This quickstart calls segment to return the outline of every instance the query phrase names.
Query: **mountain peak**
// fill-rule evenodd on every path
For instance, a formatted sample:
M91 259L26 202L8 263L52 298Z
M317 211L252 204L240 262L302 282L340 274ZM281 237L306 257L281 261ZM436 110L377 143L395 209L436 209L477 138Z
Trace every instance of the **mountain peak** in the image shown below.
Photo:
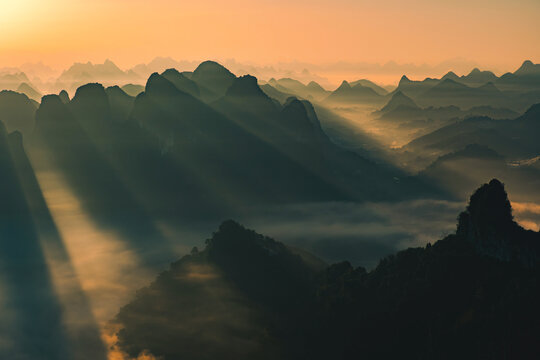
M392 96L388 103L379 111L384 112L391 111L401 106L411 108L415 108L415 109L419 108L417 104L411 98L404 94L401 90L397 90Z
M529 119L535 121L540 121L540 103L537 103L528 108L526 112L523 114L522 118Z
M457 234L462 236L470 241L481 252L503 259L509 259L512 255L505 250L512 244L508 244L509 235L514 231L517 226L513 219L512 208L503 184L498 179L493 179L488 183L483 185L474 192L465 211L460 214L459 218Z
M467 210L473 218L484 219L495 224L507 223L513 221L511 206L506 193L504 185L497 179L493 179L487 184L485 184L475 191L475 192L471 197Z
M343 81L336 91L339 90L346 90L351 89L351 87L349 83L345 80L343 80Z
M257 78L253 76L249 75L245 75L235 79L231 86L226 93L227 96L262 96L267 97L262 91L258 85Z
M153 73L147 81L145 88L145 92L150 94L167 95L175 94L179 92L177 88L170 81L166 79L162 76L157 73Z
M400 80L399 82L399 86L400 85L405 82L410 82L410 79L405 75L403 75Z
M195 70L193 74L194 77L199 77L202 73L208 74L212 74L217 75L217 74L225 76L229 78L234 78L235 76L226 68L222 65L214 61L207 60L201 63Z
M325 90L321 85L314 81L310 81L307 86L309 88L315 90L320 90L325 91Z
M59 97L61 101L65 104L69 102L70 100L69 95L66 90L61 90L59 94Z
M102 84L98 83L90 83L81 86L77 89L75 94L74 99L79 97L81 96L96 95L100 95L104 92L104 88Z
M442 78L443 79L449 78L450 79L454 79L454 80L459 78L453 71L449 71L449 72L445 74Z
M519 75L533 75L540 74L540 65L536 64L529 60L525 60L521 66L514 74Z

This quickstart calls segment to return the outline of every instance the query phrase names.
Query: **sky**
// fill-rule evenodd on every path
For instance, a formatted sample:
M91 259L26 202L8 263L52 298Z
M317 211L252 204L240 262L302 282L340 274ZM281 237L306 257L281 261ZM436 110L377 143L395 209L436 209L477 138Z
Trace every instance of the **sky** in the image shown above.
M181 60L232 59L260 64L297 61L318 64L346 62L435 64L454 59L465 59L496 71L514 71L526 58L540 63L540 27L538 23L540 1L536 0L375 0L199 0L195 1L147 0L0 0L0 66L16 66L22 63L42 61L54 67L66 67L76 61L103 62L107 57L125 69L158 56L170 56Z

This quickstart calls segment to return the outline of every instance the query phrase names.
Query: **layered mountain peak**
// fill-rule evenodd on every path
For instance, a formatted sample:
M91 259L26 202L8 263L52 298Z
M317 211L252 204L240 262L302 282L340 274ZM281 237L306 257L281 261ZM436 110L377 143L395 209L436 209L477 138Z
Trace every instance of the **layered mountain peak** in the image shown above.
M524 61L520 68L513 74L518 75L533 75L540 74L540 64L535 64L531 61L529 60L525 60L527 61Z
M258 85L257 78L253 76L249 75L245 75L235 79L229 89L227 90L226 95L229 96L254 97L254 96L258 97L261 96L266 98L267 96L260 88Z
M325 90L321 85L314 81L312 81L308 83L307 87L310 89L318 91L325 91Z
M265 249L267 250L272 249L274 254L287 251L284 245L262 235L256 233L255 231L247 229L238 223L232 220L226 220L220 225L218 230L209 241L208 245L212 250L216 250L222 252L233 253L250 248L258 248L261 250Z
M98 115L102 117L107 115L110 109L108 97L102 84L96 83L89 83L78 88L70 104L82 111L79 113L84 116L91 114Z
M398 86L404 83L407 83L412 81L405 75L403 75L400 80L399 83L399 85Z
M51 107L63 106L64 105L59 96L54 94L51 94L43 96L39 109L39 110L43 110L44 108Z
M145 88L145 92L152 95L161 95L159 96L168 95L173 95L179 92L177 88L168 80L162 76L157 73L153 73L147 81Z
M522 117L522 118L529 119L535 121L540 122L540 103L539 103L532 105L524 114Z
M63 131L62 127L64 126L67 128L72 124L72 118L66 105L62 101L58 95L51 94L43 96L41 103L36 112L36 130L38 134L45 130L47 133L51 125L53 130L54 131Z
M526 266L534 266L540 258L540 233L525 230L513 220L512 208L503 184L498 179L494 179L483 185L474 192L465 211L460 214L458 223L457 236L471 243L477 253L505 261L514 261Z
M163 77L172 83L178 89L182 91L190 94L196 97L200 97L200 91L196 83L175 69L171 68L164 71L161 75Z
M349 83L345 80L341 83L341 84L336 91L347 90L351 89L351 87Z
M498 179L492 179L489 183L485 184L475 191L475 193L471 196L469 204L466 211L469 215L471 220L475 225L495 229L506 228L513 225L513 219L511 206L503 184Z
M399 107L418 108L419 108L417 104L409 97L402 92L402 91L399 90L394 93L392 97L389 101L380 111L385 112L393 110Z
M445 74L442 78L442 79L446 79L448 78L454 80L460 79L459 78L453 71L449 71L449 72Z
M42 98L42 94L40 93L27 83L23 81L19 86L16 91L20 93L22 93L26 95L31 99L38 101Z
M235 78L235 75L233 74L226 68L222 65L214 61L204 61L197 67L193 73L193 80L202 78L217 77L233 79Z
M66 90L61 90L59 94L59 97L64 104L68 103L70 100L69 95Z
M73 101L79 101L83 98L106 98L105 90L102 84L96 83L90 83L79 87L76 91Z
M197 85L201 91L201 96L205 101L210 102L216 100L225 94L227 90L232 84L236 76L223 66L216 62L212 61L205 61L199 65L192 75L191 78Z

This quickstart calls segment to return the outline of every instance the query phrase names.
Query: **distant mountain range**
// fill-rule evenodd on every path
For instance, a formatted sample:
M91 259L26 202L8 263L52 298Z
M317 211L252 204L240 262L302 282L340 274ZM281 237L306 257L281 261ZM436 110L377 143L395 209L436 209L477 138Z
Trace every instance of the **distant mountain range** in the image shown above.
M426 153L435 154L442 154L459 150L469 144L477 144L486 146L510 159L515 160L537 156L540 152L537 136L540 130L540 105L536 104L529 109L521 116L515 119L503 120L496 120L486 117L473 117L449 125L414 140L404 147L403 150L417 152L426 150Z
M403 128L416 129L420 129L424 134L435 130L452 122L471 117L486 116L495 119L513 119L518 117L519 113L506 108L502 108L484 105L485 106L473 106L465 110L453 105L434 107L432 106L424 108L419 107L414 100L400 91L396 91L392 96L386 105L372 114L376 119L387 122L389 126L393 125Z
M144 218L143 212L158 217L208 218L223 216L266 204L341 200L394 200L420 196L440 196L438 190L388 164L376 163L336 145L323 131L313 106L308 102L290 98L281 103L267 96L259 86L256 78L249 76L237 77L217 62L203 62L193 73L181 73L173 69L151 75L143 90L133 85L106 87L93 83L79 87L71 100L66 93L45 96L38 108L28 99L28 127L33 127L35 111L35 129L24 143L35 161L60 169L90 212L105 224L116 214L128 211L136 218ZM152 226L148 224L145 231L153 233ZM138 95L130 96L124 89Z
M271 86L281 93L291 94L310 101L324 101L330 104L353 104L379 106L389 101L391 95L399 91L412 98L421 106L426 107L433 106L437 107L450 105L466 108L474 106L489 106L504 107L520 112L539 101L540 91L539 83L540 75L539 65L526 60L515 72L505 74L499 77L489 71L482 71L475 67L468 75L458 76L450 71L440 79L428 78L422 81L411 81L407 76L403 76L397 88L382 87L366 79L343 83L335 90L329 91L313 80L304 82L288 77L277 79L273 78L261 84ZM122 70L108 59L103 64L83 63L76 63L66 70L54 81L44 81L38 78L31 80L23 73L4 74L0 78L0 89L15 90L23 83L34 90L30 97L36 100L42 92L58 92L64 88L72 93L81 85L91 82L99 82L106 86L134 84L140 86L151 73L156 71L161 72L173 68L195 68L197 63L186 61L176 61L170 58L157 58L148 64L142 64L126 71ZM183 75L189 78L189 74L184 71ZM304 78L307 73L300 77Z

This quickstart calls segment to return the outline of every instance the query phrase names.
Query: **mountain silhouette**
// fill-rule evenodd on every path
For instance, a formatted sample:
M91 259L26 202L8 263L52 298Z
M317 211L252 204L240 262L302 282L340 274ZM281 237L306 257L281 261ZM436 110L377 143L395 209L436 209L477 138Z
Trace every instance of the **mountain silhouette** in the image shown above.
M293 94L297 97L310 100L321 100L327 96L330 92L324 89L321 85L314 81L312 81L307 85L305 85L301 82L297 80L289 78L282 78L277 80L273 78L269 80L268 84L275 88L279 91L286 93Z
M324 101L330 103L354 103L365 104L380 103L384 98L380 95L370 87L364 86L362 84L358 83L352 87L347 81L343 81L341 85L327 97Z
M123 85L129 83L135 83L142 80L139 75L132 71L124 71L111 61L107 59L103 64L94 64L90 62L84 63L76 63L62 72L55 83L56 88L72 90L77 89L78 87L87 83L96 82L112 86L117 85Z
M288 99L281 108L260 89L254 77L247 76L236 79L224 98L212 104L216 109L234 121L241 127L265 142L312 173L312 175L336 187L345 194L354 198L364 198L374 196L379 196L391 198L395 196L399 197L408 192L401 190L406 188L416 193L422 188L429 188L395 169L382 167L356 154L341 148L331 141L322 130L319 120L311 104L305 101L300 101L295 98Z
M59 97L62 103L66 104L69 103L70 100L69 95L65 90L63 90L59 93Z
M28 83L29 85L30 81L26 74L22 72L17 73L9 73L0 75L0 90L10 90L14 91L23 83Z
M419 109L418 105L409 97L404 94L400 91L398 91L393 94L391 98L388 102L379 112L384 113L395 110L399 107L402 107L414 109Z
M131 96L135 97L145 90L143 85L133 84L127 84L121 87L121 89L127 94Z
M213 101L224 95L229 87L231 86L236 76L223 66L213 61L205 61L198 66L192 74L191 78L198 86L203 100L208 102Z
M192 80L188 78L184 75L180 73L175 69L168 69L160 75L175 85L178 89L182 91L190 94L195 97L200 97L200 92L198 87L196 83Z
M5 126L8 132L19 131L26 135L31 133L34 127L35 121L34 117L37 107L36 103L28 98L26 95L16 92L4 90L5 91L0 91L0 120Z
M43 95L33 88L27 83L21 83L17 89L16 88L16 92L22 93L26 95L29 98L36 101L40 101L42 96Z
M510 159L528 158L536 156L540 151L536 138L539 128L540 109L539 105L534 105L521 116L513 120L494 120L487 117L473 117L444 127L414 140L403 148L415 151L428 148L433 152L445 153L459 150L470 144L477 144L487 146L502 155Z
M494 359L515 358L535 358L540 352L536 337L540 333L538 301L540 292L537 282L539 233L524 230L513 221L510 205L503 184L494 179L474 192L466 209L459 217L457 232L424 247L408 249L382 259L377 267L369 272L362 268L354 268L347 262L333 264L323 269L310 267L303 257L276 241L247 229L232 221L225 221L206 243L204 250L194 249L164 272L148 287L139 291L132 302L122 308L114 321L120 328L118 346L134 357L146 351L165 360L179 358L206 359L218 354L233 358L273 358L348 359L359 353L377 359L410 358L474 359L488 352Z
M389 93L388 92L388 91L382 87L369 80L365 79L359 79L361 80L354 81L349 84L354 87L354 86L359 84L365 87L368 87L372 89L378 94L383 96Z
M477 68L474 68L468 75L462 76L459 80L467 85L472 86L479 86L491 82L491 83L495 82L498 78L493 72L489 71L481 71Z

